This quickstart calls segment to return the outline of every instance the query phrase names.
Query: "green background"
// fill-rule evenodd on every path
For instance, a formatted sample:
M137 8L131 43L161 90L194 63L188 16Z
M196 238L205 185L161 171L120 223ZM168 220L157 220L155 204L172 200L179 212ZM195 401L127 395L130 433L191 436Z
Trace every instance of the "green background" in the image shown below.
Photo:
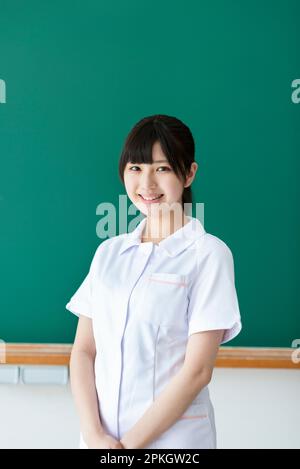
M0 1L0 78L6 81L6 104L0 104L0 218L1 222L0 257L1 292L0 299L0 338L7 342L69 343L73 341L77 319L64 307L85 277L96 248L102 240L96 235L96 206L105 201L118 205L118 196L126 192L118 177L118 163L124 140L134 124L143 117L158 113L176 116L189 126L195 138L198 172L192 187L195 201L205 203L205 229L225 241L234 254L236 282L244 331L228 345L290 347L293 339L300 337L299 316L299 140L300 105L291 102L292 81L300 77L299 46L300 1L253 0L249 1L161 1L142 2L135 0L106 2L93 0L77 1Z

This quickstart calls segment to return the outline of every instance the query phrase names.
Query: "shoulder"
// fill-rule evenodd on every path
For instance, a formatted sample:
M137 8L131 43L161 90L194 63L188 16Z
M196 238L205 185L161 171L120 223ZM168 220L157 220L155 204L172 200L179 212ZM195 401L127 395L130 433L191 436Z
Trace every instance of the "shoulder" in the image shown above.
M122 233L124 234L117 235L107 238L102 241L101 242L96 249L94 254L94 258L97 257L101 256L102 254L106 254L109 252L116 252L120 249L123 244L124 240L126 240L128 236L128 233Z
M229 246L223 240L212 234L206 232L197 239L195 244L196 250L196 254L198 264L207 262L211 264L212 263L229 262L233 262L233 255L231 250Z

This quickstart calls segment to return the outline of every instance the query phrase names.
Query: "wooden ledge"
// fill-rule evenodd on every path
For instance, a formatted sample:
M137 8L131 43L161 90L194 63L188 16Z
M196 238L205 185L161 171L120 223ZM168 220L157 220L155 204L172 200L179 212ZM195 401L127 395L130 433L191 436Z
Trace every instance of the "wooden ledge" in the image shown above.
M300 369L300 363L294 363L292 359L292 354L298 349L288 348L274 348L252 347L231 347L221 346L217 358L216 367L261 368L279 368ZM29 364L44 365L69 365L70 354L72 348L72 344L47 344L13 343L0 343L0 363L23 365ZM5 349L5 359L3 359Z
M279 368L300 369L300 363L295 363L293 360L293 355L297 349L293 348L281 348L273 347L275 348L253 347L224 347L226 346L220 348L217 358L216 365L218 367L229 367L252 368Z
M6 359L5 364L12 364L25 365L29 364L44 365L69 365L70 354L72 348L72 344L52 344L20 343L6 343Z

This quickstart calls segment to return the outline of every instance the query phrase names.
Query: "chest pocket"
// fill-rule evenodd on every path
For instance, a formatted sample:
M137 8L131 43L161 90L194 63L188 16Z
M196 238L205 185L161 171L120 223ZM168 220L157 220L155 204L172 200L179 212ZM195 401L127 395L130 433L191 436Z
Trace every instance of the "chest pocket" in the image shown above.
M140 313L143 319L159 325L173 325L178 327L182 327L186 321L187 315L188 298L187 295L187 281L185 275L170 273L156 272L148 275L143 293L144 297L143 296Z

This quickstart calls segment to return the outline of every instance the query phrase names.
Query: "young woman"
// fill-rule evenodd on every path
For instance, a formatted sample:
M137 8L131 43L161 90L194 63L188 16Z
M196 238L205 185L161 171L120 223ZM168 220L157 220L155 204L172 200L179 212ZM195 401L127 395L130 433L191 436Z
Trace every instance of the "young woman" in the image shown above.
M219 345L229 341L239 333L242 327L235 285L233 256L228 246L219 238L206 232L198 219L187 215L184 204L192 202L191 188L198 166L194 159L194 140L189 128L177 118L164 115L154 115L138 121L126 139L119 163L119 173L130 200L145 216L133 231L106 239L96 250L88 274L65 308L80 316L70 362L71 386L80 419L80 448L153 448L216 448L216 434L213 408L207 386L211 379Z

